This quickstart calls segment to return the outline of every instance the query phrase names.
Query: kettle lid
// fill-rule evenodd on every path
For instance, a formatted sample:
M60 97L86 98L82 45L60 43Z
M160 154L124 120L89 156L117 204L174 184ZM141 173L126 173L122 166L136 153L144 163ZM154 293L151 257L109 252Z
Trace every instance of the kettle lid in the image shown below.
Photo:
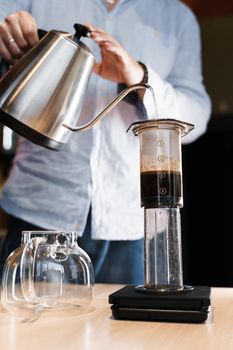
M73 27L74 27L75 31L75 35L74 33L72 40L74 42L86 50L91 53L91 51L81 40L82 37L90 37L91 33L91 31L85 26L81 24L75 23Z
M73 27L74 27L75 31L74 37L78 42L81 38L82 37L90 37L91 33L91 31L85 26L84 25L75 23Z

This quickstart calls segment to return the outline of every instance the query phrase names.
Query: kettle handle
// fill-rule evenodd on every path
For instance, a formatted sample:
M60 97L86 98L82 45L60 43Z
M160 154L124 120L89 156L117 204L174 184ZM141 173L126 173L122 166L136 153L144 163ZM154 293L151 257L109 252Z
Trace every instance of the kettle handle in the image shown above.
M89 122L81 126L72 126L65 123L62 124L64 127L72 131L85 131L89 129L97 122L101 119L117 105L126 95L135 90L140 89L149 89L151 92L153 96L154 102L155 103L154 91L150 85L146 83L140 83L138 84L132 85L128 87L125 89L112 100L105 108L102 112L95 117ZM156 108L156 103L155 105L155 110Z
M48 32L45 30L40 28L39 27L37 31L39 39L42 39Z

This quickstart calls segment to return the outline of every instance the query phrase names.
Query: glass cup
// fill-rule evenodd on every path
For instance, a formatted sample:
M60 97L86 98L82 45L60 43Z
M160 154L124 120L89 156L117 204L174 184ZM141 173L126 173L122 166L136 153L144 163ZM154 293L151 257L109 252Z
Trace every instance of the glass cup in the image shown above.
M90 259L86 252L77 245L77 233L72 231L68 232L60 231L24 231L22 234L22 241L20 246L10 254L3 268L2 285L2 292L1 299L3 307L12 312L18 313L22 312L35 313L41 311L73 311L82 313L87 311L92 302L94 286L94 273L92 264Z

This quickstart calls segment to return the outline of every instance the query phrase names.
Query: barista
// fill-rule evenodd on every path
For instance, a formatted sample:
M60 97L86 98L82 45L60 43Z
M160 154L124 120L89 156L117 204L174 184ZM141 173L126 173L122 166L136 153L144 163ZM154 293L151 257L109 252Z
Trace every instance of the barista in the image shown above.
M135 93L131 102L125 100L112 110L108 117L89 131L79 134L72 134L69 141L61 151L53 152L30 142L23 138L19 138L16 153L11 172L3 188L0 204L2 208L9 216L9 225L1 256L2 264L11 251L20 244L22 230L40 229L77 230L80 236L79 243L90 256L94 265L96 282L123 283L143 283L143 213L140 207L139 179L139 159L138 140L125 132L132 122L150 118L154 109L150 94ZM110 7L105 0L71 0L61 1L13 0L2 0L0 10L0 57L11 64L16 62L28 49L38 42L37 28L62 30L73 33L73 23L87 23L93 35L86 42L97 59L89 84L81 117L83 122L98 114L116 95L120 88L148 79L155 92L159 116L176 118L195 125L195 130L184 138L184 143L192 142L205 132L210 113L210 101L202 81L200 42L199 28L195 17L187 7L178 1L170 0L149 0L145 3L139 0L120 0ZM51 67L52 75L55 67Z

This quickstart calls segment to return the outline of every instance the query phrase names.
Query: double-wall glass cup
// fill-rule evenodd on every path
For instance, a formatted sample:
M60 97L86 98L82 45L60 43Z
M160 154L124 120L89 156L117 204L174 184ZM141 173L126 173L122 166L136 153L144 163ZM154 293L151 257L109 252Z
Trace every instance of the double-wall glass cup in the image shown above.
M90 259L86 252L77 245L77 232L51 231L24 231L22 234L22 242L20 246L10 254L4 266L2 280L2 291L1 300L4 307L8 310L15 313L34 313L42 311L73 311L76 313L83 313L88 311L92 302L94 286L94 273L92 264Z

